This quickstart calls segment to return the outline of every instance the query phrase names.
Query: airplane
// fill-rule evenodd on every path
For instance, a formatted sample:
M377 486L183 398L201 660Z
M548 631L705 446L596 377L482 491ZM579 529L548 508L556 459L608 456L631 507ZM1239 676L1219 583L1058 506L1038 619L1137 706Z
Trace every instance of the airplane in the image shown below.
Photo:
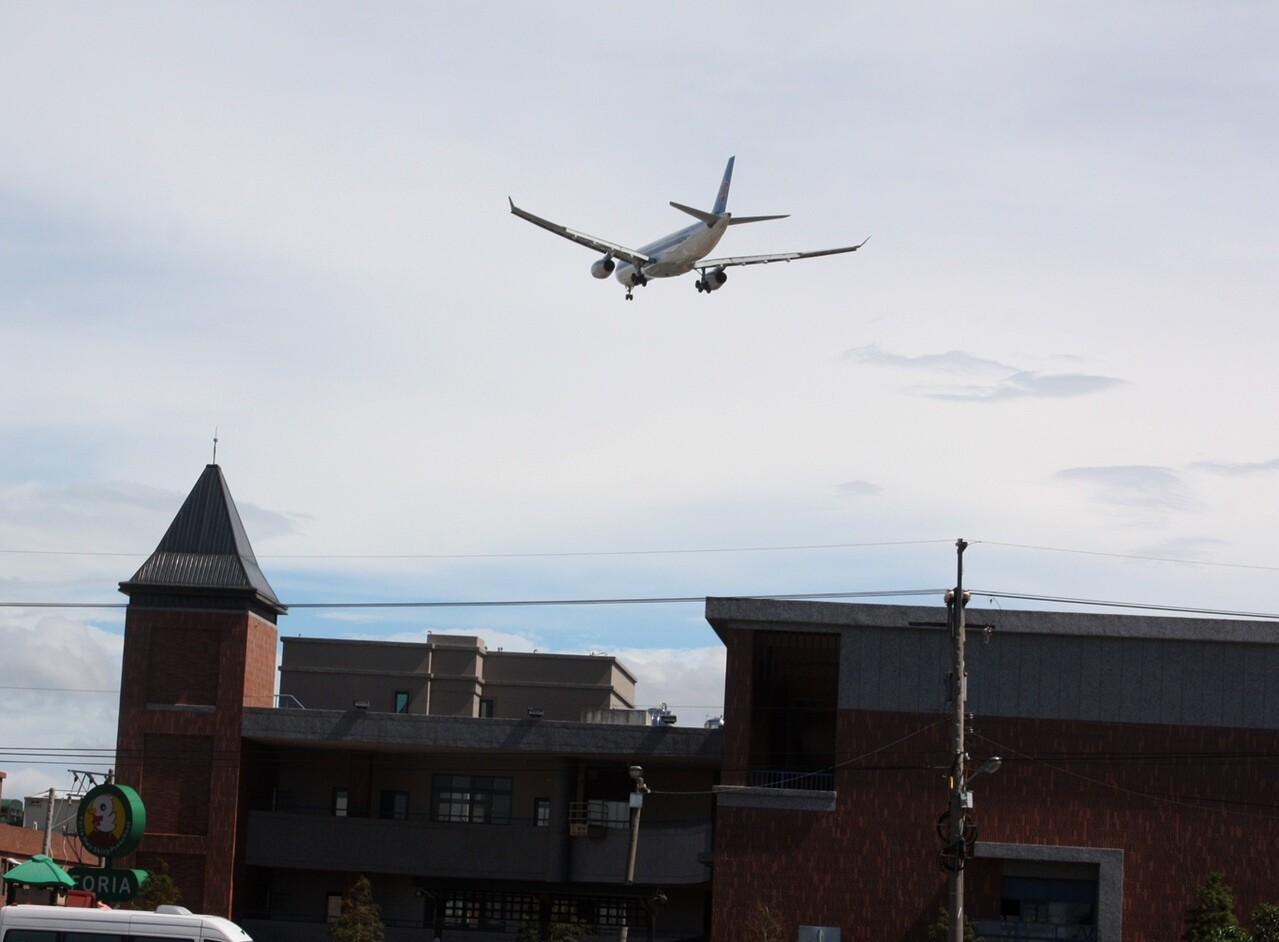
M679 276L694 270L698 271L697 291L708 295L723 286L727 279L726 269L730 267L770 263L852 252L862 247L868 239L856 245L822 250L713 258L705 258L719 243L729 226L785 218L789 214L734 217L725 210L735 159L730 156L712 210L707 212L672 201L671 206L695 218L698 222L635 250L573 230L535 215L520 208L508 197L511 213L564 238L605 254L591 265L590 272L596 279L605 279L612 273L626 288L625 300L632 300L634 287L647 285L649 279Z

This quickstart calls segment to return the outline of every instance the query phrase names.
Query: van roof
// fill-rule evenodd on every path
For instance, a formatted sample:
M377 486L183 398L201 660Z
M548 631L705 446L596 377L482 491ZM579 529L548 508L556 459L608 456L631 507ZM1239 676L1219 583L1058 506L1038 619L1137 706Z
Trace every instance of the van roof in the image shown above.
M109 926L167 930L174 933L190 934L204 938L216 938L231 942L251 942L251 937L233 922L220 916L160 911L107 910L32 904L18 904L10 906L0 906L0 929L21 925L44 924L62 924L84 928L94 923Z

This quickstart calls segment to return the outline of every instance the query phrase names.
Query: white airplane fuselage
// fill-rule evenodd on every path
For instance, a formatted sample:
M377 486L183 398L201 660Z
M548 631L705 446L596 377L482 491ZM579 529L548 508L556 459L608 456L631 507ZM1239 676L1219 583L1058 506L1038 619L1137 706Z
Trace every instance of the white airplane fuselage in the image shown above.
M699 260L707 256L719 243L729 227L730 214L725 213L711 226L698 222L639 248L640 253L654 257L654 261L643 266L641 274L646 278L676 277L692 271ZM626 262L618 262L614 277L625 286L634 284L635 266Z

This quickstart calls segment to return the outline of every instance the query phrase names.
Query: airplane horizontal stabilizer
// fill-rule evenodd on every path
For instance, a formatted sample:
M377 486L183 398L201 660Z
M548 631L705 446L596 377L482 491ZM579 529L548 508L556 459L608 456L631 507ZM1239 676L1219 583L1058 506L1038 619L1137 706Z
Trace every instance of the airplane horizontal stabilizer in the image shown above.
M715 214L696 209L674 201L670 201L671 206L701 221L709 227L711 227L721 218Z
M779 215L770 215L754 216L734 217L730 218L729 225L735 225L788 218L789 214L781 214Z

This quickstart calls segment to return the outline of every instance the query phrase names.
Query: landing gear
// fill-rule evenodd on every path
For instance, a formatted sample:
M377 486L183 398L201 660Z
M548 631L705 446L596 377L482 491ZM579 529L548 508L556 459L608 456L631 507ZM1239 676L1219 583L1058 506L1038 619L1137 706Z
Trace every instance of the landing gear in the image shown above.
M628 301L633 300L633 288L636 286L645 286L648 282L648 278L639 272L635 272L630 277L627 287L625 298Z

